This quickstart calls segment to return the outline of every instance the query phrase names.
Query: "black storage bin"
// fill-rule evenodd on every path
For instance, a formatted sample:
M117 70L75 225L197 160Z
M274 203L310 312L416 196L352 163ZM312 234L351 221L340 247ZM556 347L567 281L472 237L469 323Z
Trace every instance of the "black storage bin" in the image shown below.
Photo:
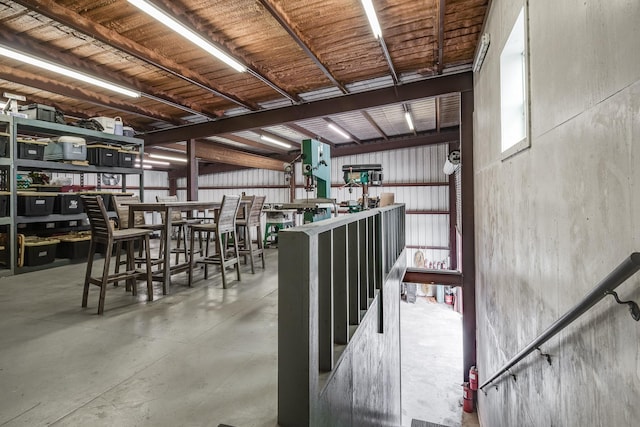
M118 166L119 159L118 154L118 149L114 147L105 145L88 145L87 148L87 159L90 164L98 166L111 166L113 167Z
M55 200L54 209L54 213L58 213L63 215L83 213L84 212L81 198L79 194L75 193L59 193Z
M57 258L80 259L87 258L90 244L90 236L82 237L77 237L61 236L57 238L61 241L60 242L57 247L56 254Z
M9 135L8 133L0 132L0 157L8 157L9 155Z
M45 146L49 143L31 140L27 140L17 139L18 154L18 158L22 159L37 160L44 160L44 152Z
M0 192L0 217L5 217L9 215L9 207L10 193L8 192Z
M27 114L28 118L32 119L45 121L54 123L57 122L56 115L56 109L53 107L41 104L31 104L29 105L20 107L20 112Z
M53 212L55 201L57 194L53 193L34 192L32 193L18 193L18 215L25 216L42 216L51 215Z
M54 239L40 239L31 241L27 237L24 244L24 259L23 266L35 266L47 264L53 262L56 256L56 247L59 241Z
M138 153L133 151L127 150L119 150L118 153L118 165L121 167L130 168L134 167L135 160Z

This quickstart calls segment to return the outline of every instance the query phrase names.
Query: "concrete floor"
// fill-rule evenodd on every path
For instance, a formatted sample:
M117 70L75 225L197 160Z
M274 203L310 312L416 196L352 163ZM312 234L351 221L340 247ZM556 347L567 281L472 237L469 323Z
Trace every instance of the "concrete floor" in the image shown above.
M464 413L461 405L463 394L461 384L463 380L462 335L462 319L460 314L452 310L448 305L431 302L426 298L418 296L415 303L401 302L402 393L402 426L411 426L412 419L420 420L452 427L479 427L477 413Z
M186 288L186 274L176 275L170 295L163 297L157 283L154 302L148 303L141 284L139 297L133 297L121 287L108 289L104 316L97 316L97 286L90 290L88 309L80 308L85 263L70 265L0 279L0 426L215 426L222 424L239 427L269 427L277 425L277 250L269 249L266 256L267 270L257 268L255 276L243 265L241 282L232 282L230 289L222 290L219 272L206 281L197 281L192 288ZM437 421L426 407L450 407L452 416L444 419L453 427L461 412L453 403L442 404L443 399L451 400L451 396L427 390L431 385L426 370L411 368L410 377L403 377L403 387L415 381L419 387L403 397L404 412L427 421ZM426 362L431 357L419 343L407 344L405 332L422 330L403 324L403 359ZM408 311L420 308L421 304L409 305L403 303L403 323ZM455 400L462 395L456 376Z

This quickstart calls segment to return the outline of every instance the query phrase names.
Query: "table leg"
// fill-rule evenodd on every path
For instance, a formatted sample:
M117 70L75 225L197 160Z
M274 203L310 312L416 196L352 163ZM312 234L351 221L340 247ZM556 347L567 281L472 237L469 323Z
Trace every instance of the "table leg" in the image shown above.
M169 292L171 276L170 266L171 244L171 208L167 207L165 210L164 223L165 228L164 233L164 248L163 283L163 294L165 295Z

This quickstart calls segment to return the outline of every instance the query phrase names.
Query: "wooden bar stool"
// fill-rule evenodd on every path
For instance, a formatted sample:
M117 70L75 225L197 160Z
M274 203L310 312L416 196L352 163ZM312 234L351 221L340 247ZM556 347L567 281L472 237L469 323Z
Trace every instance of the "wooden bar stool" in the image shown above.
M83 292L82 307L87 307L89 284L100 286L100 293L98 309L98 314L103 314L106 289L108 283L124 280L131 281L133 295L137 295L136 279L146 279L147 285L148 300L153 301L153 293L150 256L149 239L152 230L137 228L131 228L120 230L114 230L110 222L101 196L82 196L84 208L90 222L92 234L91 238ZM127 264L126 271L109 274L109 267L113 245L125 243L127 255ZM91 277L96 246L100 243L104 244L106 249L103 269L100 277ZM135 270L134 245L135 241L141 241L146 254L145 271Z
M193 224L197 224L201 222L201 220L196 218L192 219L183 218L180 211L172 211L171 226L175 229L176 235L176 247L170 249L171 253L176 253L175 263L179 265L179 260L180 254L184 254L185 262L189 261L189 249L187 245L187 226ZM174 196L156 196L156 200L159 202L177 202L178 200L177 196L173 195ZM164 214L163 215L163 222L165 221Z
M118 219L118 229L125 229L130 228L129 219L129 210L127 202L140 203L140 198L136 195L120 195L114 194L111 199L114 205ZM160 232L160 244L158 256L151 259L152 266L157 266L160 271L164 262L163 252L164 248L164 239L162 238L164 229L163 224L146 224L145 218L143 212L135 212L133 227L146 229ZM115 273L119 272L119 266L122 265L120 261L121 249L121 243L116 245L116 252L117 260ZM138 256L136 259L136 265L140 265L145 262L145 258L142 253L142 247L141 245Z
M255 257L261 257L262 263L262 267L265 268L264 249L264 243L262 236L261 216L266 196L252 196L252 202L247 217L236 220L236 225L241 231L242 235L240 241L239 254L244 256L249 255L251 266L251 272L255 275L254 261ZM251 234L251 228L256 228L257 238L256 246L253 245Z
M238 209L240 205L240 196L232 195L224 195L220 209L216 215L215 222L206 224L195 224L191 225L190 251L189 250L190 258L188 274L188 286L192 285L193 268L200 264L204 264L204 269L205 279L208 279L208 264L214 264L220 265L222 273L223 288L227 289L227 281L225 272L228 267L235 266L238 281L241 280L239 261L239 253L236 229L236 217ZM194 244L197 232L198 240L202 242L202 233L206 238L206 244L204 250L204 256L198 259L194 258ZM209 254L209 241L212 233L214 236L216 253Z

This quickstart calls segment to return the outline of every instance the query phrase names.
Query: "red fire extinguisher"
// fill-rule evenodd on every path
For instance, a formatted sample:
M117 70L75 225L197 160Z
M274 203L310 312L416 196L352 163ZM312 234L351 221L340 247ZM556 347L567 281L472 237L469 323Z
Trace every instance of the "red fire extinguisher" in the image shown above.
M450 289L446 291L444 300L446 305L454 305L455 296L454 295L453 291Z
M466 382L462 384L463 386L463 408L464 412L470 413L473 412L474 407L473 396L474 392L470 389L469 384L470 383Z
M472 366L469 371L469 381L470 389L474 391L478 390L478 371L476 367L477 366Z

